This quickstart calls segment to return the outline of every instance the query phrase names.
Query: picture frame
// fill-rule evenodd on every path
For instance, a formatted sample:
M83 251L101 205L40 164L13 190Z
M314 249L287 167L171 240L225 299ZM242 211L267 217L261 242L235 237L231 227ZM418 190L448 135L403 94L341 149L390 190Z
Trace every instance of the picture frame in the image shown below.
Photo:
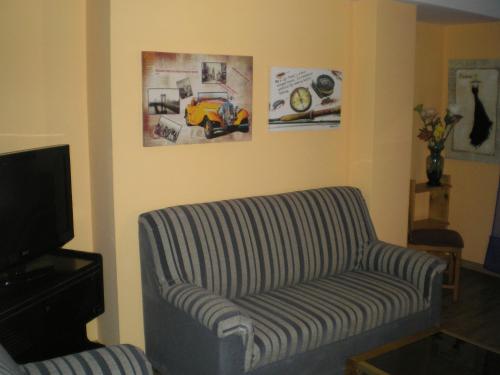
M458 113L463 116L460 122L454 127L453 132L447 140L446 158L491 163L500 163L500 60L482 60L450 60L448 64L448 108L455 106Z
M295 131L311 131L337 129L341 124L342 91L343 75L341 71L330 68L307 68L285 67L272 67L270 72L269 93L268 130L272 132Z
M215 55L166 52L142 51L143 111L143 146L147 147L243 141L252 141L252 104L253 58L249 56Z

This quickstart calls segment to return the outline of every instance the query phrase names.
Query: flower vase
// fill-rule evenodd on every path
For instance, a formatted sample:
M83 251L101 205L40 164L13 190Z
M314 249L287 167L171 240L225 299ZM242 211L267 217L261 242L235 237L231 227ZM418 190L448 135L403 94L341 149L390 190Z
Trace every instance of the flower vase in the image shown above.
M426 171L428 180L427 185L430 186L440 186L441 184L440 180L442 176L443 172L444 163L444 159L441 155L444 145L440 144L435 145L429 145L430 155L427 156L426 161Z

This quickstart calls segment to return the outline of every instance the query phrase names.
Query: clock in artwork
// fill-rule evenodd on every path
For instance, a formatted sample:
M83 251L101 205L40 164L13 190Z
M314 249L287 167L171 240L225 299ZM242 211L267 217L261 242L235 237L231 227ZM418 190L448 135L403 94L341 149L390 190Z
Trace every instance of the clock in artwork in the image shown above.
M309 89L303 87L299 87L294 89L290 95L290 105L293 110L297 112L302 112L306 111L311 107L312 103L312 98Z

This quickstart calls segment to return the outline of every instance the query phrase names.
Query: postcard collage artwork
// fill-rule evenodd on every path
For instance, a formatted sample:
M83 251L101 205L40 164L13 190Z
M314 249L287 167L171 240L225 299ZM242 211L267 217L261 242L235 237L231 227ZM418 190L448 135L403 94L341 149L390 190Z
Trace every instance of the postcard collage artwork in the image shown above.
M231 141L243 141L251 139L253 57L241 56L188 54L154 52L142 52L143 72L143 146L156 146Z

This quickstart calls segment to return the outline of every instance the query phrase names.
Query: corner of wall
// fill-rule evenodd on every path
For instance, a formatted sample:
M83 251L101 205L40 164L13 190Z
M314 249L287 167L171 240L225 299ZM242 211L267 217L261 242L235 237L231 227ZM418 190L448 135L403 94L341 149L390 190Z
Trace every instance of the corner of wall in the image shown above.
M98 319L99 333L99 339L106 343L120 343L118 300L115 229L114 189L113 178L111 99L110 29L110 0L87 0L87 48L88 52L87 67L89 139L90 166L92 185L91 193L92 199L92 220L94 231L94 245L95 251L103 254L104 272L104 287L106 312Z
M360 187L367 199L377 232L382 239L403 245L406 241L406 232L408 204L411 133L413 98L415 29L416 13L414 6L387 0L368 1L368 0L357 1L353 8L354 13L353 60L353 110L350 141L350 183Z

